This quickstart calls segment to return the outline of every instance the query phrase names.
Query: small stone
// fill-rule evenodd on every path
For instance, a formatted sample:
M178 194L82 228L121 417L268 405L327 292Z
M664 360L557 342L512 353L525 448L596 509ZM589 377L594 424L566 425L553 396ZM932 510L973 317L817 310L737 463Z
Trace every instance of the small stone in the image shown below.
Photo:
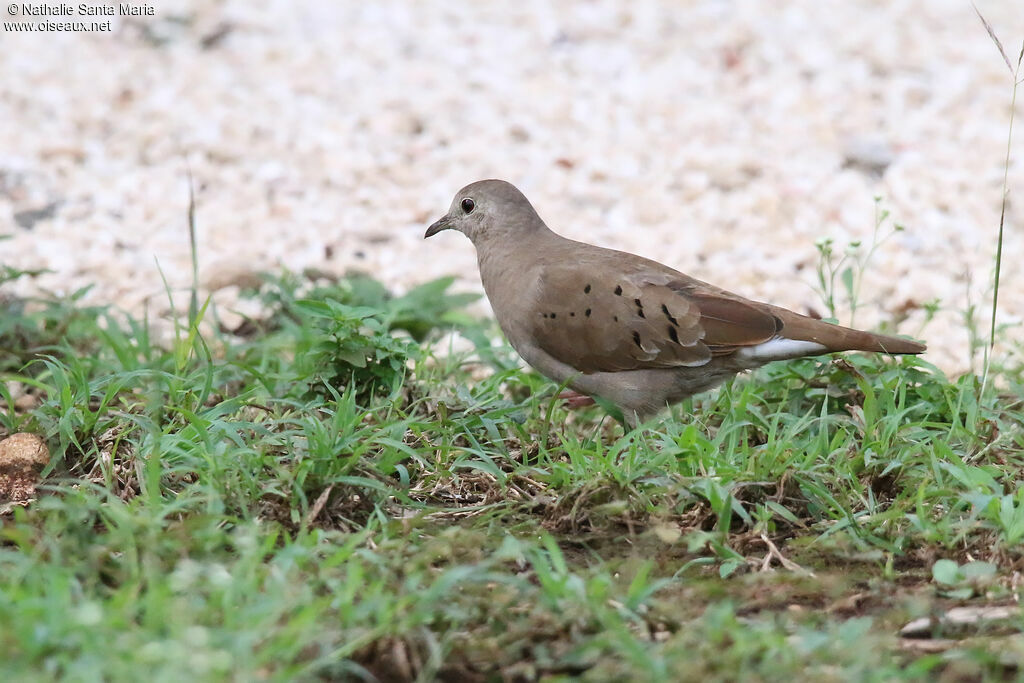
M895 158L895 153L893 149L886 141L872 138L853 138L847 142L844 152L843 168L852 168L874 178L881 178L887 169L893 162Z
M37 208L23 210L14 213L13 218L16 224L22 228L29 230L33 229L36 223L53 218L60 203L52 202L44 206Z
M202 279L202 285L210 291L216 291L237 286L240 290L257 289L265 282L259 270L253 268L249 261L234 261L226 259L215 264L206 270Z
M49 463L50 455L46 442L39 436L29 433L16 433L0 442L0 502L24 503L34 498L40 472Z
M1019 618L1020 610L1015 606L967 606L952 608L942 615L935 618L924 617L913 620L900 629L899 635L904 638L928 638L937 627L945 632L954 631L962 632L971 629L980 630L985 627L992 628L994 624L1013 620Z
M21 414L31 411L40 405L40 400L36 395L25 393L14 400L14 408L16 413Z

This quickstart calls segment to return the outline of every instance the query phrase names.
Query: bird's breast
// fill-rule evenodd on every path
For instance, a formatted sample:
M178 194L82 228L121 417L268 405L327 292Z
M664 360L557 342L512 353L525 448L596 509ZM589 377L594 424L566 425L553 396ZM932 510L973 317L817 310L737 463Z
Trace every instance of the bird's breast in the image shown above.
M513 259L481 258L479 262L481 279L486 295L500 327L513 346L518 349L527 331L524 324L531 320L530 314L540 282L541 268L535 264L516 263Z

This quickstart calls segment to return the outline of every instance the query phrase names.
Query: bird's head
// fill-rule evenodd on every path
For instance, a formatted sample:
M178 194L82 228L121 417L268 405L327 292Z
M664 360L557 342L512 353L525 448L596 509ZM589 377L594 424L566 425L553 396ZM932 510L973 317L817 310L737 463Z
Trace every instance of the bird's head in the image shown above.
M426 230L425 239L445 230L456 230L463 233L475 243L505 238L515 239L544 225L528 200L514 185L501 180L482 180L466 186L457 193L447 214L435 222Z

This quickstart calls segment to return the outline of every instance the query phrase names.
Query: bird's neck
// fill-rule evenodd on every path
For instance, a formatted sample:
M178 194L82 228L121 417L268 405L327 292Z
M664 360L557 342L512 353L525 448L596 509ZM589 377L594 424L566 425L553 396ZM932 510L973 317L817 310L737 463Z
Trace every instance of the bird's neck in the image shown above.
M486 289L489 283L501 280L516 281L535 265L541 262L555 244L566 241L542 223L529 229L512 231L492 236L483 236L475 243L481 276Z

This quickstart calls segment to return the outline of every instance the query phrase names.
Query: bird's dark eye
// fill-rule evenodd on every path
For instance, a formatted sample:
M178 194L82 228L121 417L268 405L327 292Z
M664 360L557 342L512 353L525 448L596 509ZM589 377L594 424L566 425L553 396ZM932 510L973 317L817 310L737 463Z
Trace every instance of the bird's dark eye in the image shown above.
M473 199L466 197L461 202L461 207L465 214L470 214L475 208L475 203Z

